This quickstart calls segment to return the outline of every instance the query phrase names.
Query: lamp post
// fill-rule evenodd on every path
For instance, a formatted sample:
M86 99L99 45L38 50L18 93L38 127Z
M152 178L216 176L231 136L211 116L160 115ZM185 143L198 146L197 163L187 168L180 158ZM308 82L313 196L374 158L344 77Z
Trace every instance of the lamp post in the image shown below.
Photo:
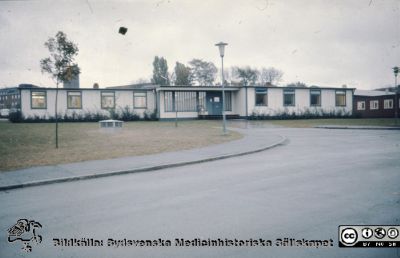
M175 91L174 94L174 100L175 116L175 127L178 127L178 114L177 99L177 91Z
M394 73L395 79L395 89L394 87L395 93L395 102L394 106L395 110L395 120L396 126L398 123L398 111L399 107L398 92L397 78L400 68L396 66L392 68Z
M225 46L229 44L222 42L218 42L220 43L215 44L215 46L218 46L220 54L222 67L221 71L222 85L222 107L223 125L223 133L225 136L226 132L226 125L225 106L225 94L224 81L225 83L224 77L223 58L224 56Z

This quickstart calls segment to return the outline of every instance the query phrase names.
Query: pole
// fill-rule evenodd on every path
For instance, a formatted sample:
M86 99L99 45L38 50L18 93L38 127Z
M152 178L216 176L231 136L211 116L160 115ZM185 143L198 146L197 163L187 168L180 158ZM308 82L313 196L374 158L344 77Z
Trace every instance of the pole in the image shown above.
M247 83L244 84L245 90L245 106L246 110L245 115L246 113L246 119L248 119L248 92Z
M398 94L397 77L397 73L395 73L395 104L393 105L395 109L395 124L398 125L398 115L399 105Z
M175 90L174 94L174 98L175 102L174 100L175 110L175 127L178 127L178 115L177 100L177 93Z
M226 124L225 107L225 97L224 76L224 69L223 56L221 56L222 66L222 71L221 69L222 77L222 107L223 125L223 134L226 135Z
M55 132L56 136L56 149L58 149L58 115L57 108L58 104L57 106L58 100L58 85L59 83L57 82L56 92L55 105L55 116L56 128Z
M248 107L248 92L247 83L244 84L245 90L245 106L246 112L245 110L246 120L246 130L248 127L249 122Z

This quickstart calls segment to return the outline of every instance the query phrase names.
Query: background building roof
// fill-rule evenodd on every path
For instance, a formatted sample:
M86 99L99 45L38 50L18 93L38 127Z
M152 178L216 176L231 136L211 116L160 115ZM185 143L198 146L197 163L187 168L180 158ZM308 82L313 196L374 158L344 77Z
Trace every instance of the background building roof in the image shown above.
M144 89L148 90L149 89L153 89L157 87L158 87L158 85L151 83L142 83L138 84L134 84L118 86L111 86L104 88L107 89Z
M381 96L390 95L394 95L394 93L392 92L387 91L369 90L355 90L354 95L357 96L363 96L372 97Z

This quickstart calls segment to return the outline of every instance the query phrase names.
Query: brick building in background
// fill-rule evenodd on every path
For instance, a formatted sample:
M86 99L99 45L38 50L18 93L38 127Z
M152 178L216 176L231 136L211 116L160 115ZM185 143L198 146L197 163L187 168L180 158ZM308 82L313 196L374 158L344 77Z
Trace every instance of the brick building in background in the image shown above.
M400 107L399 98L400 94L397 92L397 106L396 103L396 96L394 92L387 91L369 90L355 90L354 95L353 105L353 109L354 115L364 118L393 118L395 115L395 107L397 108L400 116L400 112L399 105Z

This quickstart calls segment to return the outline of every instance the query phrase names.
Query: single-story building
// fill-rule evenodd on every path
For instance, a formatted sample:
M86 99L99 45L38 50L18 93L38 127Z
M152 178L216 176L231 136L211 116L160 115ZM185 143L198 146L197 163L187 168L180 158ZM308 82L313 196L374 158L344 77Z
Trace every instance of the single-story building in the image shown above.
M145 112L156 112L158 119L173 119L177 116L181 118L218 117L222 116L222 86L162 86L151 84L138 84L103 88L58 88L58 112L59 116L74 114L82 114L86 112L108 114L111 109L115 112L127 108L143 117ZM304 88L297 88L269 86L225 86L225 108L227 117L248 118L254 116L278 116L284 114L292 114L301 115L307 113L319 115L329 114L348 115L352 114L353 108L353 88L314 87ZM55 109L56 89L43 87L26 87L22 85L17 88L19 101L18 105L24 117L44 117L49 118L55 116Z
M229 86L225 88L225 105L226 115L231 116L245 118L252 116L275 116L283 113L287 113L299 115L309 112L323 115L325 113L334 113L351 114L353 103L353 89L347 88L333 88L323 87L301 88L294 88L270 86L244 86L233 87ZM200 115L211 116L215 116L222 115L222 88L213 86L162 86L157 88L157 93L159 104L159 119L172 118L176 116L175 112L178 111L178 116L182 118L195 118Z
M353 109L355 115L365 118L386 118L394 117L395 113L395 108L397 108L400 114L400 96L398 92L397 97L397 106L396 103L396 96L394 92L373 90L355 90L354 97L354 105Z
M88 113L99 113L108 116L110 110L118 111L125 108L135 111L138 115L143 116L146 110L152 111L156 111L155 94L155 87L151 85L141 85L137 87L127 89L123 88L113 87L103 89L85 88L58 88L58 114L61 116L74 114L81 115ZM56 88L36 88L34 89L20 88L21 100L20 108L24 117L31 117L35 116L44 117L55 117L55 110Z

